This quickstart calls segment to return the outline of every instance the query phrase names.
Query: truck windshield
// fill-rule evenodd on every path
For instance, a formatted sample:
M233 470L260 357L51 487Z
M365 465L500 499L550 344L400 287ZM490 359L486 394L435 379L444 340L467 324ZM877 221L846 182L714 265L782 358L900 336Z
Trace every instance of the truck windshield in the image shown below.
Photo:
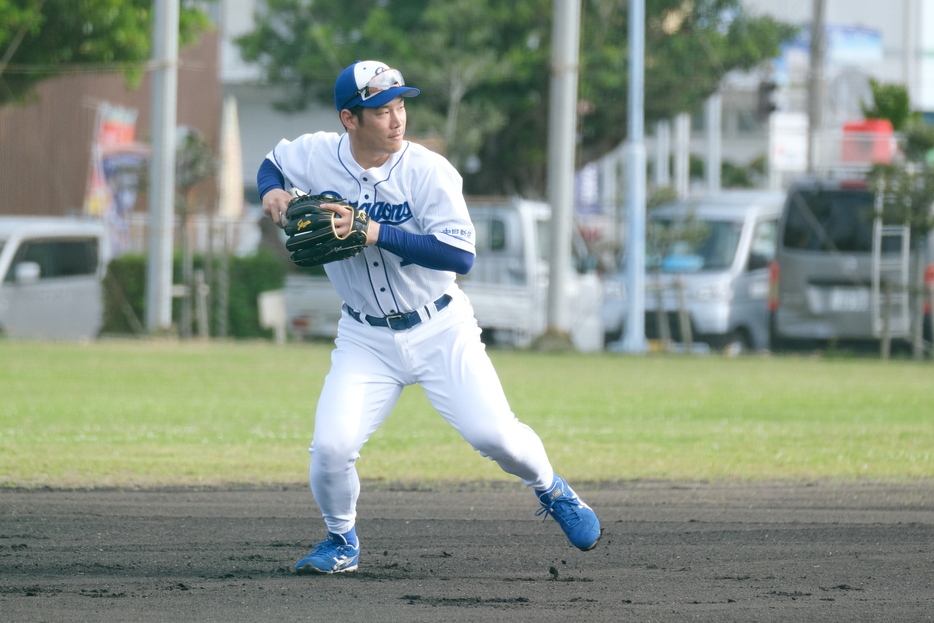
M551 220L536 220L536 231L538 255L538 259L547 264L550 260L551 231L550 224ZM582 239L576 233L572 232L571 255L570 259L572 267L580 264L583 258L581 256L587 252Z
M824 252L872 252L873 221L875 216L873 195L868 190L799 190L789 194L786 219L782 240L784 247L791 249Z
M743 223L735 221L692 220L678 221L659 219L650 219L647 235L647 246L646 269L664 272L694 272L725 269L731 266L736 254Z

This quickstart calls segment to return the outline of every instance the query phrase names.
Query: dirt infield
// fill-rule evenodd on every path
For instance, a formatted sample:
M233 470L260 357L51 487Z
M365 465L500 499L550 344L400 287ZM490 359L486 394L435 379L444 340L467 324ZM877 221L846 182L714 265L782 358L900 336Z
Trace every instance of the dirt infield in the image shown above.
M8 489L0 491L0 611L3 621L324 621L409 622L810 621L926 621L934 618L934 482L903 484L682 484L659 481L576 485L600 516L606 529L597 550L582 553L568 546L555 523L534 518L535 498L520 485L420 486L364 485L357 524L363 547L359 571L331 576L295 576L290 568L324 532L308 490L302 486L208 490L108 490L76 491Z

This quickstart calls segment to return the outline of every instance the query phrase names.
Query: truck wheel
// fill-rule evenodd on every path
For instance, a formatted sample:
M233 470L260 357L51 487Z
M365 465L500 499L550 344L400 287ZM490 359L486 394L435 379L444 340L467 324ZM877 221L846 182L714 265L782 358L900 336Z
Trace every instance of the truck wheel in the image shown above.
M776 328L775 314L774 312L769 314L769 349L773 352L781 352L789 349L789 341L779 335Z
M732 357L747 354L753 350L750 337L744 329L736 329L727 336L724 346L722 350L725 355Z

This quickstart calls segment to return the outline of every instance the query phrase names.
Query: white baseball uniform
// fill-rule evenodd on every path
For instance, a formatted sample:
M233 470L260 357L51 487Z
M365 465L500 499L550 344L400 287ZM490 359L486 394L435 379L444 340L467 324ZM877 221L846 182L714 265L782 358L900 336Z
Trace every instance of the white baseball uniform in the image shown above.
M332 365L319 398L311 449L310 484L330 533L342 534L354 527L359 481L355 466L361 448L389 414L405 386L418 382L437 411L480 453L529 486L543 490L553 483L553 471L539 437L513 415L485 348L468 299L457 286L454 273L421 267L377 246L368 246L356 257L324 265L325 270L345 304L332 357ZM446 159L417 144L407 142L380 167L365 170L352 158L349 135L320 132L301 136L293 142L283 140L266 157L280 169L288 184L310 194L332 193L365 210L373 220L414 234L433 235L441 242L474 253L474 231L462 193L462 178ZM398 323L400 314L416 313L421 321L408 329L410 322ZM397 328L371 325L381 319Z

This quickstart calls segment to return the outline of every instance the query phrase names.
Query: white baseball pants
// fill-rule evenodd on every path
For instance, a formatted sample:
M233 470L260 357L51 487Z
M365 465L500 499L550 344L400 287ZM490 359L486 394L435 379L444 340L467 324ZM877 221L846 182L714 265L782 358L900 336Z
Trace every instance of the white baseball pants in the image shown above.
M330 371L325 380L316 411L310 466L310 485L329 532L341 534L354 527L360 484L355 465L360 449L391 412L405 386L420 383L432 405L478 453L497 462L504 471L517 477L529 487L544 489L552 484L553 471L542 443L536 433L513 415L498 377L480 339L480 332L467 297L458 288L451 288L452 302L430 319L404 332L374 327L354 319L345 310L341 319Z

